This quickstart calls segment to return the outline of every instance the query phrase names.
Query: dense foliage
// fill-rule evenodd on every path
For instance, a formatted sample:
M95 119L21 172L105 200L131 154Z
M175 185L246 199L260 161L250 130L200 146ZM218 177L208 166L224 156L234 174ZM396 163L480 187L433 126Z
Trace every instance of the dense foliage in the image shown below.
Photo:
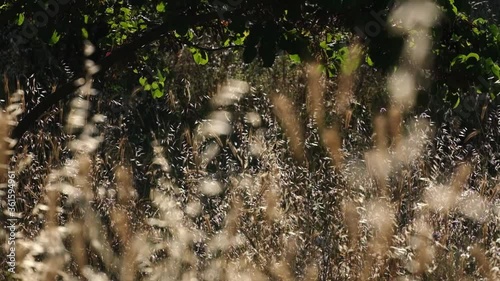
M92 58L100 65L102 72L114 66L113 70L102 75L127 77L126 81L138 82L154 96L159 97L165 94L165 80L170 74L164 63L154 61L155 54L164 53L174 54L187 47L195 62L203 65L209 63L214 50L229 48L241 51L242 60L247 63L258 57L265 68L273 65L276 55L285 52L294 61L320 61L330 76L336 76L348 52L347 45L358 37L366 47L365 59L361 62L386 72L390 71L398 60L404 39L390 32L389 26L396 24L387 21L388 10L401 4L396 1L300 1L283 3L279 1L213 1L86 1L52 0L30 2L18 1L8 2L1 6L3 70L13 81L20 75L35 75L46 91L54 91L53 95L43 98L13 132L18 138L47 110L76 89L72 81L81 75L83 40L90 40L98 47ZM500 77L499 57L500 33L497 25L482 18L471 18L467 13L474 3L466 1L440 0L440 4L445 17L431 34L434 40L433 52L436 60L436 67L421 70L424 78L432 77L433 86L422 93L419 101L423 107L433 106L439 109L444 98L453 106L459 105L464 93L472 91L487 92L492 100L498 91L497 81ZM128 68L128 76L119 73Z

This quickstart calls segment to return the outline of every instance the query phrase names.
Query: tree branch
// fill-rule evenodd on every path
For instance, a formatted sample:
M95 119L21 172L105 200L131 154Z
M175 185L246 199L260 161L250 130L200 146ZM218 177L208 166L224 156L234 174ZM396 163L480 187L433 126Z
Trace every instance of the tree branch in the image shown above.
M178 42L187 46L196 48L200 50L206 51L208 52L217 51L235 48L244 48L244 46L240 45L232 45L228 46L212 47L214 48L199 46L195 44L185 40L177 39Z
M136 51L146 45L157 40L162 36L175 29L180 21L184 24L193 25L200 24L204 22L208 22L214 19L218 19L218 13L209 13L207 14L191 16L179 15L172 15L163 24L141 34L137 38L115 50L108 56L95 64L100 65L100 72L104 72L117 62L129 58L131 53ZM60 101L68 97L78 88L75 84L76 79L85 77L84 73L80 73L75 80L69 82L58 88L54 93L47 96L29 112L28 112L11 133L11 138L19 140L24 134L28 130L32 127L41 116Z

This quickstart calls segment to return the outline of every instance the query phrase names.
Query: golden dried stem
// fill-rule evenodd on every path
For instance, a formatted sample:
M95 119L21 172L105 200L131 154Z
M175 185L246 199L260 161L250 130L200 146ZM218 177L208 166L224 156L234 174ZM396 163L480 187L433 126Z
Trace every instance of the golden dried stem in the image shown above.
M305 149L304 134L302 124L299 120L298 116L291 101L283 95L274 95L270 98L274 106L274 112L280 121L288 138L290 142L291 149L296 160L301 163L304 163L305 159Z
M309 100L307 104L308 113L309 115L320 130L324 127L325 118L324 99L324 88L321 84L321 74L316 63L308 66L308 75L309 73L308 82L308 96Z

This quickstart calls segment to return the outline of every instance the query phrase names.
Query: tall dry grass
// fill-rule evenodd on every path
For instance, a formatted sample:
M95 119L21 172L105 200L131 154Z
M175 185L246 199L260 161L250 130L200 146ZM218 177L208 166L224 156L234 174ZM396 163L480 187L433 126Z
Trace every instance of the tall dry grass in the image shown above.
M500 263L498 175L490 177L478 152L467 159L452 155L459 147L451 132L436 127L424 116L412 116L418 70L430 61L428 32L439 16L436 7L428 1L403 4L392 15L396 32L422 48L406 46L397 71L388 79L391 102L386 112L373 117L373 125L365 124L355 100L356 72L344 72L338 77L337 90L332 94L327 91L326 80L314 65L306 67L307 97L303 103L285 87L266 93L242 81L230 80L223 84L210 97L208 114L194 126L174 129L183 132L178 141L165 141L173 125L165 126L162 132L143 132L152 135L149 158L141 157L142 150L133 147L132 136L116 129L128 122L122 113L119 126L92 110L94 92L90 78L97 68L90 60L86 66L88 77L78 81L81 86L65 118L66 143L53 145L47 174L31 208L20 209L24 220L17 233L17 274L8 278L15 280L426 280L497 280ZM18 175L20 204L25 196L31 165L37 158L26 153L14 157L15 162L9 163L9 148L6 141L0 147L3 174L8 166ZM149 200L141 199L137 191L146 187L137 185L138 170L130 163L145 160L146 172L154 179ZM5 139L20 107L13 105L0 118L0 136ZM356 65L363 53L362 45L352 44L348 64ZM495 130L500 114L492 111L489 126ZM180 146L183 153L172 158L170 146ZM2 230L2 251L6 250L6 232ZM256 110L256 99L269 106ZM88 44L86 52L91 54L92 46Z

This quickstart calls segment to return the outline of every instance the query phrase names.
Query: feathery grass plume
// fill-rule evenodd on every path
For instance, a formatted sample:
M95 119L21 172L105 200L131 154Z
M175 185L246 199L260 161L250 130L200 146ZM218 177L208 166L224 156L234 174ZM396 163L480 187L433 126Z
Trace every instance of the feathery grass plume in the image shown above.
M303 280L306 281L314 281L318 280L319 276L319 268L316 264L312 264L308 266L307 266Z
M199 189L202 194L209 196L215 196L219 194L223 191L223 188L219 182L220 181L208 179L203 179L205 180L201 180Z
M387 124L388 122L386 116L378 115L374 120L374 138L375 136L374 145L376 147L365 153L365 162L370 176L374 178L377 184L379 195L384 196L389 196L389 192L387 189L387 179L391 171L391 165L390 156L388 152L388 139Z
M385 199L374 199L374 200L367 202L366 211L367 220L374 234L368 242L369 247L363 258L363 269L360 276L360 280L367 280L374 268L375 270L375 275L382 276L386 269L385 265L390 248L392 245L392 239L394 232L395 216L394 207Z
M212 105L216 108L223 106L227 106L233 104L238 101L246 94L251 91L250 90L249 84L243 81L231 79L226 82L225 84L221 86L219 91L216 94L211 100Z
M261 116L256 112L247 112L245 115L245 121L251 125L255 128L257 128L261 126L262 120Z
M397 106L405 112L414 106L416 94L416 77L420 68L429 66L431 60L429 58L431 43L431 28L438 20L440 16L440 11L436 4L432 1L428 0L422 1L408 1L398 7L390 13L388 21L393 24L390 25L391 29L395 34L408 37L403 48L403 55L404 61L400 68L390 77L388 86L393 102L393 106ZM416 47L412 45L419 43ZM400 114L395 111L396 116Z
M47 205L39 205L38 209L47 210L44 228L33 241L25 240L26 245L40 245L40 248L32 248L21 263L20 277L27 280L53 280L58 276L68 279L69 275L63 269L73 259L76 264L76 274L88 277L99 275L99 279L105 278L87 266L89 259L97 253L106 268L111 272L118 267L110 246L102 234L103 226L99 217L90 206L90 202L94 197L90 183L90 172L91 160L87 155L95 150L100 142L99 137L93 137L96 131L94 124L104 121L102 117L98 115L94 116L88 124L86 119L89 103L80 97L74 100L71 104L73 110L68 120L69 125L68 130L73 132L75 128L84 129L79 137L69 143L75 155L76 160L69 161L60 169L51 170L46 188L46 197ZM80 93L85 96L92 93L91 76L96 70L95 66L89 65L87 69L87 83L81 83ZM85 254L87 241L95 252L89 256ZM40 263L33 258L38 255L48 255ZM70 252L66 251L65 240L70 239ZM61 225L66 219L70 219L66 225ZM68 212L67 208L74 208L73 212Z
M452 189L445 185L439 184L435 184L431 183L431 184L425 193L425 201L431 209L437 211L441 212L446 213L454 207L457 195Z
M22 114L24 111L23 96L24 98L24 92L18 85L18 90L15 91L9 98L9 103L6 109L5 110L8 114L9 115L7 120L9 125L13 126L17 125L17 120L18 116Z
M398 70L390 77L389 82L388 89L391 94L392 99L393 103L392 109L393 109L391 116L394 121L394 125L400 124L397 121L400 114L398 108L402 108L404 111L408 111L414 106L416 94L416 84L415 77L413 71L408 70L403 68Z
M462 191L463 186L466 182L468 178L471 173L471 168L469 164L463 164L457 167L455 174L453 176L449 185L444 185L431 183L425 195L425 201L431 209L442 212L446 214L455 207L458 199Z
M344 118L344 128L348 128L350 123L351 117L352 115L351 104L354 100L354 88L356 77L356 72L361 62L362 48L356 41L348 47L346 57L341 66L341 72L338 79L338 88L335 94L335 111L338 116Z
M261 158L261 157L267 149L266 145L265 134L265 130L261 128L258 128L249 138L249 154L257 158Z
M388 148L388 144L387 119L385 116L381 115L377 115L374 119L374 138L375 136L374 144L376 148L382 151L386 150Z
M215 142L211 142L206 145L206 146L201 155L202 156L197 159L198 160L196 164L198 164L199 165L201 169L206 169L207 165L220 153L220 145Z
M472 167L467 163L463 164L462 164L458 167L457 168L455 173L450 184L453 191L457 194L461 193L463 189L463 188L472 172Z
M92 76L99 71L99 67L91 60L87 59L85 62L86 77L76 80L75 83L79 87L78 91L79 95L71 101L71 108L67 118L66 129L69 133L73 133L82 128L87 124L88 115L88 111L90 106L90 102L85 99L92 95L95 95L95 90L92 89ZM84 53L89 55L94 52L95 48L89 41L84 41Z
M384 197L389 196L389 192L385 187L387 177L396 163L380 166L380 161L407 160L416 159L415 155L408 157L406 149L414 149L414 144L402 136L401 129L403 122L403 113L411 109L414 105L416 93L416 76L419 68L425 66L424 61L428 56L430 46L429 39L430 29L437 19L439 13L436 5L429 1L407 1L390 13L389 20L392 30L399 35L408 35L409 37L404 47L402 64L394 74L389 78L388 87L392 100L387 119L381 117L375 121L375 128L377 136L376 144L380 150L370 152L367 156L367 162L376 167L375 172L378 176L378 183L384 187L383 193ZM432 232L428 230L424 222L417 225L417 238L414 246L416 258L412 266L412 271L420 276L426 270L433 258L432 247L425 239L432 239ZM377 229L386 229L385 239L374 238L376 247L380 250L387 248L391 243L379 243L383 241L391 241L392 231L390 227L385 225L377 225ZM387 146L386 135L390 138L391 148L396 155L391 157L386 152ZM385 207L375 204L374 214ZM416 47L412 47L408 42L415 42L420 43ZM366 269L363 274L363 279L368 278ZM390 209L384 210L390 213ZM386 133L385 128L389 128ZM374 164L378 161L379 165Z
M338 128L334 127L335 128L327 128L322 131L321 136L324 145L327 149L333 162L336 169L339 170L342 168L343 160L344 156L342 152L342 140Z
M92 160L88 155L83 154L77 156L78 168L78 174L75 180L75 186L81 191L83 195L83 199L88 202L94 199L94 194L91 185L90 185L92 180L91 176L91 172Z
M143 235L134 235L126 230L124 226L122 226L122 235L130 235L122 241L124 250L121 260L121 267L120 274L121 280L128 281L132 281L137 280L138 262L139 264L138 257L140 257L141 251L148 246L145 244ZM124 216L129 216L126 212ZM126 222L123 223L126 224Z
M436 24L440 17L440 10L433 1L427 0L421 1L409 1L399 6L391 12L388 21L395 24L391 26L392 31L400 35L409 34L413 39L417 39L414 43L422 48L410 48L410 42L414 40L407 41L405 48L406 51L405 56L412 58L412 61L419 67L425 66L426 61L429 55L430 44L429 40L433 37L427 36L431 28Z
M293 271L293 266L296 256L298 249L298 244L297 238L292 236L287 238L284 242L285 250L283 257L274 262L272 266L271 271L279 280L297 280L297 279Z
M232 132L232 128L230 124L232 117L231 113L227 111L219 110L221 111L215 111L210 114L207 119L202 121L197 127L195 131L193 142L193 149L196 153L195 154L195 162L201 164L203 159L199 159L198 153L199 149L204 141L208 139L213 138L222 148L223 144L221 140L220 141L220 136L224 135L228 135Z
M164 149L159 143L157 139L155 139L152 143L154 158L152 162L152 164L158 165L162 171L167 173L171 171L171 167L168 161L165 157L164 153Z
M9 167L9 159L13 153L12 149L18 141L10 138L10 134L11 128L17 124L17 120L19 115L24 111L22 107L22 97L24 94L24 90L18 89L11 95L10 95L7 108L1 110L0 113L0 185L2 189L7 183L7 174ZM6 92L8 93L8 85L3 85L7 88Z
M231 208L225 219L225 223L224 230L227 234L229 239L234 239L239 240L243 239L239 236L238 230L240 215L241 217L243 203L241 198L237 195L236 195L232 202Z
M423 217L415 222L415 235L413 235L410 241L410 245L414 252L414 257L411 261L409 265L409 270L414 274L421 276L429 269L434 259L435 255L434 243L432 235L433 231L430 225L426 222L426 218Z
M407 165L418 159L418 157L422 155L427 144L434 132L431 129L429 120L423 119L418 119L410 122L408 128L408 132L407 136L401 136L393 148L394 154L393 159L395 162L402 163Z
M46 226L49 230L58 226L58 211L59 195L58 190L48 187L47 189L46 200L48 208L47 214L46 217Z
M360 230L359 223L361 219L360 215L356 207L355 202L347 201L342 203L342 208L344 223L347 227L350 243L350 248L354 250L357 246L360 238Z
M491 207L489 202L482 196L475 191L469 190L468 192L464 192L463 196L457 200L458 211L465 216L477 222L481 223L485 223L488 219L491 212Z
M399 142L402 137L401 132L401 128L403 120L402 119L402 114L401 110L396 107L392 106L391 107L388 112L388 135L390 139L391 145L391 147L397 147L399 144Z
M265 206L265 210L266 218L270 221L276 221L280 219L282 215L282 211L279 205L279 196L278 191L271 187L270 189L266 190L264 194Z
M322 84L322 79L321 74L319 70L319 65L315 64L310 64L312 65L308 65L308 98L307 107L308 113L310 117L321 131L324 126L325 119L324 98L324 88Z
M87 238L85 234L86 232L84 228L85 227L82 221L76 221L68 225L68 230L73 235L70 235L71 239L70 251L73 259L75 263L76 269L78 273L84 275L84 271L88 264L87 250L86 247Z
M300 163L304 164L305 158L305 145L303 128L299 118L295 110L292 102L288 98L283 95L279 94L274 94L271 98L272 103L274 107L273 109L276 116L279 120L284 130L286 135L290 142L290 148L292 152L295 159Z
M366 165L370 175L374 178L377 185L377 191L379 196L387 197L391 196L387 186L387 181L391 171L391 165L390 156L387 150L377 150L373 149L365 153L365 159Z
M133 185L132 171L130 169L123 166L118 167L116 172L117 188L117 204L124 206L129 206L134 203L134 201L137 197L137 195Z
M9 143L5 140L9 135L10 127L8 124L8 115L4 112L0 112L0 182L2 190L7 183L7 175L9 164Z
M498 280L499 275L498 268L496 268L496 273L493 267L492 269L492 267L489 259L485 254L485 250L479 245L473 245L471 248L470 252L472 256L475 260L476 265L481 275L488 280Z

